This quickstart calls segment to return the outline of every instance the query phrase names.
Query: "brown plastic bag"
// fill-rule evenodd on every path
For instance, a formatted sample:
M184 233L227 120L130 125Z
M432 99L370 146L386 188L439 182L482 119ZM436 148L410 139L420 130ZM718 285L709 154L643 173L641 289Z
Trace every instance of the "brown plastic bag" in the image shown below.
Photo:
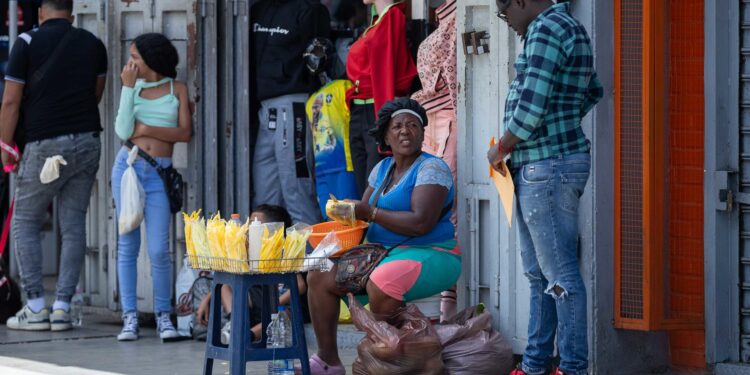
M349 298L350 310L355 327L367 333L358 346L358 356L352 366L353 374L358 375L409 375L414 374L437 375L445 374L445 369L441 357L441 346L439 337L427 318L412 304L394 314L389 321L395 325L376 320L373 314L362 307L350 293Z
M465 309L445 323L435 327L440 338L443 348L442 357L445 365L451 375L465 375L506 374L512 371L514 362L511 347L491 325L493 316L486 312L477 313L481 310L476 306Z

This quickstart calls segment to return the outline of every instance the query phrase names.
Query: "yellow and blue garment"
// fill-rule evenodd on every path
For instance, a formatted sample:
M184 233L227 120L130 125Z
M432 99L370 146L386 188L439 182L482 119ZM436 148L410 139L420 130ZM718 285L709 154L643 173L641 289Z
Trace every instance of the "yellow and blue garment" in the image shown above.
M307 116L312 129L315 166L316 188L321 212L325 218L325 206L330 193L340 199L361 199L357 191L349 142L349 134L350 112L346 100L346 92L353 84L347 80L335 80L326 85L310 97L306 105Z
M306 105L307 115L312 128L314 146L315 164L316 173L323 174L344 171L354 172L349 144L349 129L350 113L346 101L346 92L353 84L347 80L335 80L325 86L311 96Z

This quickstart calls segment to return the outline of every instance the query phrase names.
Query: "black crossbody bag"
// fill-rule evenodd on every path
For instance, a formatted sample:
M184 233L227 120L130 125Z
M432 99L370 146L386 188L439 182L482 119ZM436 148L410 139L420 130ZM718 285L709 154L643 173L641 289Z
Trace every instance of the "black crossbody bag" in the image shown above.
M153 157L141 149L139 147L138 152L139 156L155 168L163 181L170 205L170 210L173 214L181 211L183 203L183 192L184 186L183 179L180 173L171 165L165 168L160 166ZM136 146L129 140L124 144L131 149Z

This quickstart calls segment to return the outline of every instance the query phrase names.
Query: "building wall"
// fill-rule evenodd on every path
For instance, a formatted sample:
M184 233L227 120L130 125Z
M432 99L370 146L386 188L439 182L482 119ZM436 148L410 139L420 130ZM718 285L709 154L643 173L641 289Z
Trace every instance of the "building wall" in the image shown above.
M668 139L669 155L668 168L669 219L668 223L669 263L669 304L670 318L704 320L704 280L703 259L704 247L703 232L694 230L703 227L704 111L704 0L670 0L667 23L669 28L668 91ZM679 366L705 367L705 335L703 330L690 331L676 331L670 333L670 351L672 363Z

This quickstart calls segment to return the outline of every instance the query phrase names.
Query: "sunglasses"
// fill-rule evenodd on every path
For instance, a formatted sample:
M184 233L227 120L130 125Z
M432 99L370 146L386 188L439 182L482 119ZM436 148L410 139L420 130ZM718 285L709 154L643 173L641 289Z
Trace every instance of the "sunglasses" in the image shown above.
M496 12L496 16L502 20L507 23L508 21L507 15L505 13L510 6L512 1L513 0L503 0L499 6L498 7L498 11Z

